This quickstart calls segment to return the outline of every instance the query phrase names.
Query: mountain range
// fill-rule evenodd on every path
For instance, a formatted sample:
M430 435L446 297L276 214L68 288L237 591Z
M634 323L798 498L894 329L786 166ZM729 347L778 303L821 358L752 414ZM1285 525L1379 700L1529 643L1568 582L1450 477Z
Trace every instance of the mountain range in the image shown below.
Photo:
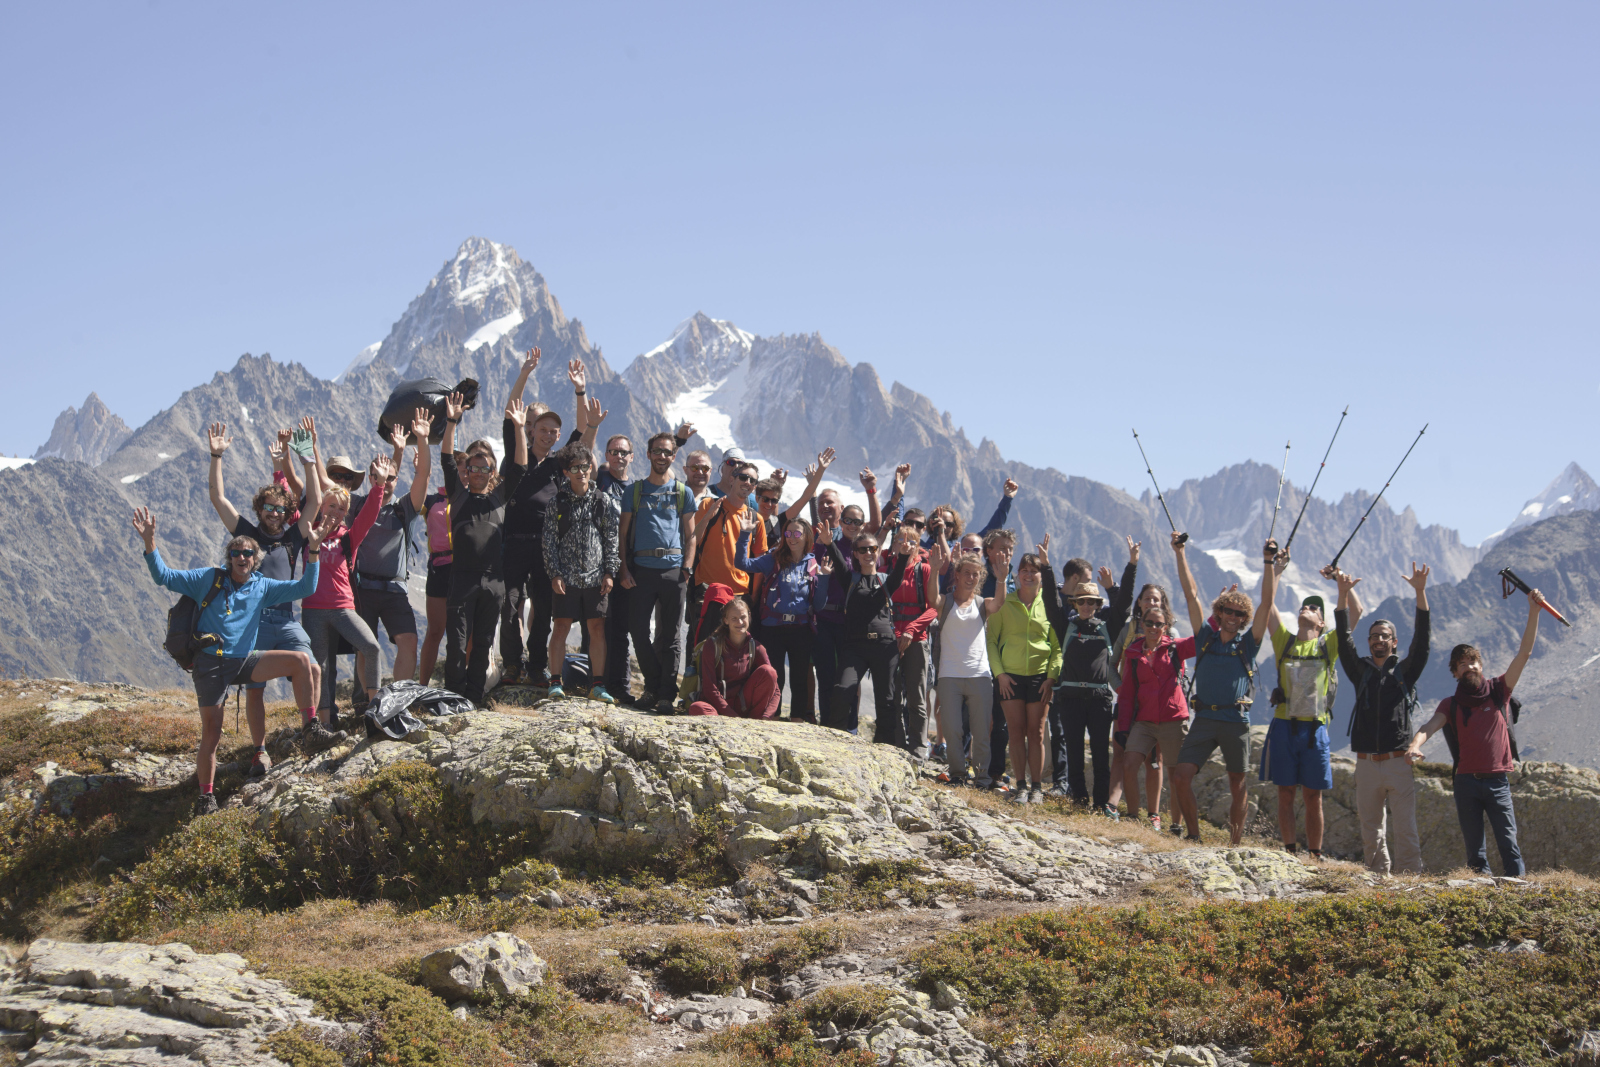
M729 446L797 475L824 445L838 452L828 481L849 499L862 496L855 472L872 466L885 494L896 463L912 463L906 496L916 506L950 503L972 522L988 518L1008 477L1022 484L1010 520L1025 548L1049 532L1055 561L1079 554L1120 571L1128 535L1144 544L1140 579L1175 586L1166 515L1152 493L1133 495L1090 478L1006 459L992 440L970 441L953 415L900 381L886 386L869 363L851 363L817 333L763 337L698 312L682 323L664 343L615 372L576 319L568 318L541 274L506 245L471 237L404 310L384 339L358 353L334 381L319 378L301 365L246 354L131 432L92 392L81 409L64 411L35 463L0 472L12 508L0 512L0 580L11 592L0 637L0 670L173 685L180 677L159 647L167 596L149 582L125 519L130 506L149 505L158 515L162 553L177 567L215 562L221 530L206 496L204 426L227 421L235 439L223 464L230 495L241 507L270 468L266 445L306 413L316 417L324 456L343 452L363 462L388 449L375 433L379 416L394 385L413 378L477 379L483 392L459 432L500 445L500 410L527 348L538 344L545 356L524 400L542 399L569 420L573 413L566 361L579 356L589 368L590 388L609 412L603 429L629 435L638 449L649 435L688 419L714 460ZM1340 564L1362 578L1365 599L1402 611L1402 574L1414 559L1433 566L1437 618L1471 629L1482 605L1464 593L1490 561L1567 532L1562 523L1592 522L1600 490L1575 463L1484 549L1463 544L1456 532L1379 502ZM1168 489L1173 520L1192 537L1191 561L1205 596L1234 581L1252 593L1260 587L1259 552L1273 518L1279 471L1263 463L1245 462ZM1316 571L1332 557L1373 499L1361 491L1330 503L1286 482L1276 528L1280 540L1305 504L1280 605L1287 610L1308 592L1332 593ZM1579 567L1582 538L1553 555Z

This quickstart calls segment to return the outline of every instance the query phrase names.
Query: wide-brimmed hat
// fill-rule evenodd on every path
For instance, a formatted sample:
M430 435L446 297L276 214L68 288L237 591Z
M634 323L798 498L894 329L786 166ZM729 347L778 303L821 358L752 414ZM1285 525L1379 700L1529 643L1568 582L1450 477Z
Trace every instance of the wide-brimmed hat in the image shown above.
M325 465L330 474L338 470L356 474L364 474L364 469L356 467L350 457L343 455L335 455L328 460Z
M1104 602L1105 598L1099 586L1093 580L1080 583L1069 599L1075 601L1082 598L1094 598Z

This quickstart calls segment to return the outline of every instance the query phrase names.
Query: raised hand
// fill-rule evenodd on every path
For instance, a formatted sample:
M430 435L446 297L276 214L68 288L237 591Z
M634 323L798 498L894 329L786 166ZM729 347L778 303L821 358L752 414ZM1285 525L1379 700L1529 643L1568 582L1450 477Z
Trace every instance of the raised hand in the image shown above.
M301 418L300 428L310 435L314 447L318 440L315 421L313 417L308 415Z
M1279 553L1279 549L1278 544L1275 539L1270 539L1265 542L1263 549L1263 560L1266 562L1273 562Z
M311 535L308 539L307 544L308 551L314 552L319 550L326 538L332 534L338 524L338 520L335 515L330 514L322 517L313 529Z
M293 436L293 429L280 428L277 432L277 440L280 446L286 447Z
M409 432L405 426L396 424L398 425L391 426L391 442L394 447L398 449L405 448L408 440Z
M1546 600L1541 591L1537 589L1532 589L1528 595L1530 617L1537 617L1539 608L1545 604Z
M608 414L607 410L602 409L601 403L597 397L589 397L585 403L588 418L587 425L590 429L597 427L602 423Z
M947 546L941 541L937 541L929 550L929 559L930 565L936 573L943 573L950 561L950 552Z
M1431 568L1425 565L1419 567L1413 560L1411 575L1402 574L1402 578L1420 595L1424 588L1428 578L1431 573Z
M528 408L520 399L514 398L508 403L505 414L519 429L525 425L527 416Z
M831 553L824 553L816 556L817 567L819 574L825 576L831 576L833 572L834 568L833 558Z
M581 359L575 358L568 361L568 377L576 392L581 393L586 390L586 369Z
M901 463L896 468L894 478L895 488L896 492L903 492L904 486L911 470L911 463Z
M808 477L820 481L836 458L835 450L831 447L827 447L818 455L816 463L807 467L806 472Z
M1114 587L1116 577L1109 567L1102 566L1098 573L1103 590L1108 590Z
M132 525L142 540L145 552L148 553L154 550L154 540L156 529L156 522L153 515L146 506L135 509L132 520Z
M1125 540L1128 548L1129 560L1130 564L1137 564L1140 557L1142 542L1137 542L1132 539L1130 535L1125 535Z
M770 476L772 480L777 482L780 486L786 483L788 472L786 468L776 468Z
M863 468L859 475L859 479L865 491L870 495L875 491L877 483L877 478L874 472L869 468Z
M452 392L445 400L445 417L452 422L460 422L464 409L464 396L459 392Z
M369 478L372 485L379 485L393 480L397 473L392 457L382 456L375 460L369 470Z
M741 512L740 525L740 536L752 534L756 527L756 520L750 516L748 512Z
M1185 546L1187 539L1187 534L1174 531L1170 534L1171 542L1171 546L1175 553L1183 554L1185 550Z
M1005 482L1003 488L1003 495L1008 498L1014 498L1019 490L1020 486L1016 481L1008 477Z
M1342 596L1359 584L1362 579L1353 577L1344 571L1335 569L1332 576L1337 585L1339 591Z
M274 440L268 444L268 453L273 462L274 467L278 466L285 457L285 451L284 446Z
M521 373L524 378L530 377L536 369L539 364L542 353L540 347L534 346L529 349L526 355L521 369Z
M209 426L207 435L209 450L214 456L225 452L231 443L231 437L227 433L227 425L220 423L213 423Z
M695 431L695 425L685 420L676 430L675 436L678 440L687 441L692 437Z
M429 409L424 407L419 407L415 410L411 429L419 447L426 447L431 437L433 418ZM538 349L534 349L535 354Z
M1050 537L1047 533L1036 546L1036 554L1043 569L1050 569L1050 562L1048 554Z

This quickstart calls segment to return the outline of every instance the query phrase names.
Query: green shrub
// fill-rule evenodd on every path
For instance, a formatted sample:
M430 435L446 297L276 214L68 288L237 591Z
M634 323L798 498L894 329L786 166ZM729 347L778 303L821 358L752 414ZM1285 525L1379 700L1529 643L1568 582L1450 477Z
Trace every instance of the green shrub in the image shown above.
M134 708L105 708L75 722L51 723L42 708L0 717L0 777L31 773L31 768L52 760L64 769L83 774L110 772L112 760L124 758L124 749L131 747L146 753L170 755L193 753L198 743L197 720L145 714Z
M350 968L331 969L307 968L291 972L286 982L295 993L310 998L321 1015L341 1021L352 1021L364 1024L356 1039L357 1049L345 1058L355 1063L418 1067L506 1067L513 1062L482 1025L458 1021L442 1001L428 992L386 975ZM285 1037L285 1051L304 1056L298 1063L282 1056L295 1067L319 1067L331 1061L314 1059L306 1046L319 1044L302 1031L297 1037ZM269 1038L268 1047L279 1054Z
M91 816L82 811L75 817L64 817L45 811L33 812L23 801L13 801L11 806L0 806L0 933L21 939L31 935L23 919L24 913L73 877L86 875L104 845L118 827L117 817L109 814Z
M560 985L548 982L531 990L528 996L512 1001L495 1001L485 1010L483 1017L490 1032L501 1047L519 1063L537 1064L541 1067L583 1067L601 1060L609 1037L629 1029L635 1016L621 1009L584 1003Z
M887 1009L889 1003L897 994L885 987L851 983L827 987L798 1002L795 1007L808 1024L817 1027L831 1021L841 1031L860 1029L867 1026Z
M660 949L647 950L643 957L645 961L659 970L664 981L677 992L704 992L727 993L738 984L743 972L743 962L741 958L742 940L736 932L685 931L668 938Z
M930 906L937 896L971 898L972 890L966 884L946 879L931 878L928 866L920 860L875 860L862 864L848 873L828 875L820 885L820 903L829 910L848 911L876 910L896 906L896 902L902 900L914 906Z
M1147 1045L1208 1043L1255 1045L1271 1063L1331 1067L1392 1063L1554 1062L1580 1032L1600 1026L1600 897L1575 891L1517 892L1452 891L1430 896L1359 895L1304 901L1038 913L980 924L952 933L917 954L925 989L942 980L966 992L974 1009L1019 1028L1036 1048L1070 1049L1088 1033ZM1538 939L1543 955L1496 953L1481 948L1499 939Z
M801 927L778 937L764 953L760 962L774 974L792 974L814 961L839 952L846 942L846 928L838 922L823 922Z
M876 1054L865 1050L847 1050L831 1055L818 1043L812 1028L832 1021L841 1031L862 1028L883 1012L893 994L882 988L858 985L833 986L803 1000L784 1007L765 1020L733 1028L713 1038L713 1047L755 1062L779 1064L785 1067L876 1067Z

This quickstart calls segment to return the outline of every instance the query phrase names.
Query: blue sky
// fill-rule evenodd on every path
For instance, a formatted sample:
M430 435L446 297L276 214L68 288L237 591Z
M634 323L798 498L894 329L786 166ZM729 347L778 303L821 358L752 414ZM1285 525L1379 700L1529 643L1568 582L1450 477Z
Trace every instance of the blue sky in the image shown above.
M1352 410L1318 495L1379 486L1424 421L1433 426L1390 494L1474 541L1500 527L1571 459L1600 470L1593 426L1600 393L1600 69L1594 64L1600 8L1592 4L1098 5L495 5L10 4L0 16L5 167L0 169L0 353L14 397L0 452L32 454L58 411L95 390L133 426L247 351L300 361L329 378L386 330L465 236L477 234L516 246L619 369L697 309L760 333L818 331L846 355L923 392L1009 456L1142 491L1146 477L1127 430L1137 425L1166 484L1252 457L1275 465L1292 437L1291 477L1305 485L1344 404Z

